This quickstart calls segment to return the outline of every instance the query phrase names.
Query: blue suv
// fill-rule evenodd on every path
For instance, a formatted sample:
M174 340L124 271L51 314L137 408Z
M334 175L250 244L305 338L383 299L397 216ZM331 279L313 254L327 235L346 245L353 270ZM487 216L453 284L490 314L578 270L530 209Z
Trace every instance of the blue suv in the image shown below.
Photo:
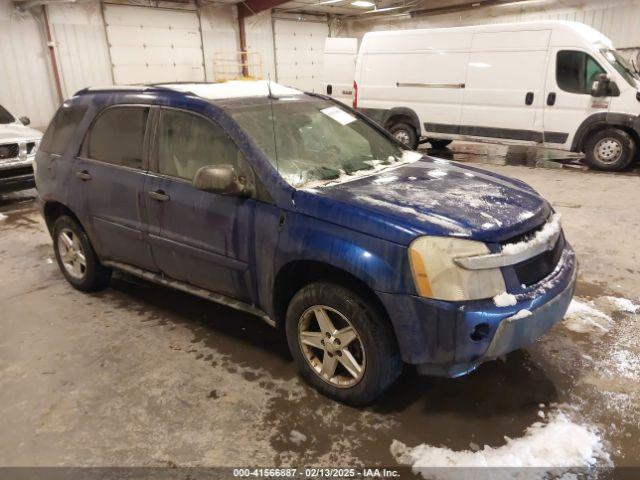
M561 230L559 217L545 200L524 182L410 151L364 115L332 99L265 82L234 82L215 84L179 84L82 90L60 107L44 137L36 159L36 182L59 267L68 281L79 290L94 291L107 287L113 270L128 273L254 314L283 331L300 374L320 392L351 405L369 403L394 383L405 364L414 364L422 374L453 377L468 373L482 363L529 344L562 318L573 295L577 266L575 257Z

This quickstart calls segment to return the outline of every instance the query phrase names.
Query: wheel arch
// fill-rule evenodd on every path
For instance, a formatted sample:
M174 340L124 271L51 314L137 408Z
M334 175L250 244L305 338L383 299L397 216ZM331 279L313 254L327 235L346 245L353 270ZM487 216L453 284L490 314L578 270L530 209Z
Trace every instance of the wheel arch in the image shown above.
M382 124L387 130L394 124L402 121L412 126L416 131L417 136L421 137L421 127L419 118L415 111L407 107L395 107L386 111Z
M363 280L352 273L330 264L314 260L294 260L282 266L275 277L273 291L273 310L277 327L283 329L288 305L293 297L300 289L309 284L320 281L324 281L337 284L353 291L369 301L383 317L393 332L394 330L387 311L382 302L373 289Z
M64 215L68 215L80 224L84 228L78 217L69 207L58 201L51 200L49 201L45 201L43 207L43 214L47 228L52 235L53 225L58 218Z
M613 113L608 113L602 112L590 116L584 120L577 130L572 143L571 150L577 152L583 152L586 144L590 136L598 131L609 128L616 128L626 132L632 137L638 149L640 149L640 116L635 116L627 114Z

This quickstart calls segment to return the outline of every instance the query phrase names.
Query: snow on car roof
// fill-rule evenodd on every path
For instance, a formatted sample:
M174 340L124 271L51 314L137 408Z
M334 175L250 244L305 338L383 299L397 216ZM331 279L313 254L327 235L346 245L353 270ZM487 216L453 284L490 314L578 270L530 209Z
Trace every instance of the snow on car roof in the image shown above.
M268 81L251 81L238 80L219 83L199 83L159 84L154 86L162 87L186 93L191 93L205 99L212 100L251 97L267 97L269 93ZM271 93L276 97L298 95L303 95L302 91L272 82L270 82Z

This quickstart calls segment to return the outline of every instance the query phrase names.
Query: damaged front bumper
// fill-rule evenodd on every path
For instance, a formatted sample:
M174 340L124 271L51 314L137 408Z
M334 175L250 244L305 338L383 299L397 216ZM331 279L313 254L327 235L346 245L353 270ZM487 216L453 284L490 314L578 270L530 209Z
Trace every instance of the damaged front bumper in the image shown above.
M470 372L483 362L489 361L530 344L563 318L574 292L577 273L577 264L574 252L567 244L555 269L549 276L516 296L516 305L497 308L492 299L464 302L446 302L414 296L378 293L390 315L404 362L417 365L419 373L433 376L456 377Z

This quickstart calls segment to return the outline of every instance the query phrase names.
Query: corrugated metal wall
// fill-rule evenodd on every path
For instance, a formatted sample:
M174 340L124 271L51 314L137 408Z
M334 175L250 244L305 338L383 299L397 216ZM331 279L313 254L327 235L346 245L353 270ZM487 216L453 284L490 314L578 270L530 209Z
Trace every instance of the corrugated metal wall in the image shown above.
M484 8L456 13L409 18L397 17L376 21L350 21L343 36L360 37L368 31L416 28L432 28L473 25L489 23L501 23L545 19L556 19L577 21L590 25L611 38L617 48L640 48L640 0L626 1L607 1L585 0L580 3L561 1L537 5L533 4L526 5L526 10L519 6Z
M30 14L18 14L9 2L1 1L0 6L0 103L18 117L26 115L31 119L33 126L40 127L47 124L56 108L57 102L47 49L44 40L43 17Z

